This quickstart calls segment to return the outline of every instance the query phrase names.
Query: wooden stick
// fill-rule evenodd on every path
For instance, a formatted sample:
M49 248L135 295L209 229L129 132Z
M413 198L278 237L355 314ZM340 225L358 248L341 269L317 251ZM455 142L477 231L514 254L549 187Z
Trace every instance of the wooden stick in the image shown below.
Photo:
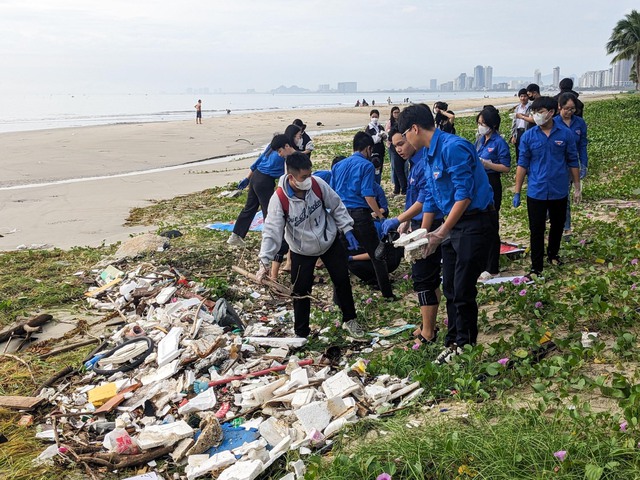
M41 360L69 351L95 343L97 343L101 340L97 338L93 338L64 346L50 351L50 352L40 355L39 357Z
M291 290L287 287L267 277L266 277L260 282L255 275L240 267L233 265L232 268L234 271L244 276L255 283L259 284L264 285L273 290L277 293L282 295L291 296Z
M48 379L35 391L33 395L36 396L41 390L50 386L57 382L59 380L74 372L74 367L68 366L62 370L56 373Z

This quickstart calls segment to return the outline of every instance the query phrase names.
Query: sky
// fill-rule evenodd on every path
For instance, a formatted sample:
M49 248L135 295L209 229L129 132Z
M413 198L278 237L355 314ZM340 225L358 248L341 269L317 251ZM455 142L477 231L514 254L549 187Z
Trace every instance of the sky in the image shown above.
M547 76L555 66L560 66L561 77L608 68L610 60L604 48L615 24L639 4L637 0L393 0L105 0L0 0L0 89L5 93L181 93L190 87L230 92L267 91L282 85L296 85L314 90L321 84L330 84L333 89L339 81L357 81L359 90L368 90L428 86L430 78L448 82L463 72L473 75L474 65L492 65L494 77L532 78L535 68Z

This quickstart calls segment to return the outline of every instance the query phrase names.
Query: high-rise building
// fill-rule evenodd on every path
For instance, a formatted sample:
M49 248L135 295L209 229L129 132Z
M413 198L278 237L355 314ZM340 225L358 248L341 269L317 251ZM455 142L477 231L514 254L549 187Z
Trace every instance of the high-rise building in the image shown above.
M450 91L454 90L454 82L452 81L447 81L449 82L442 83L440 86L440 91Z
M487 90L491 90L493 86L493 70L492 66L486 66L484 69L484 88ZM476 81L476 85L477 87L477 83Z
M552 86L557 88L558 86L559 88L560 74L560 68L561 67L557 66L553 68L553 77Z
M485 85L484 81L485 75L484 67L482 65L478 65L474 68L475 88L478 89L482 89Z
M626 87L633 86L633 82L629 80L630 75L632 66L632 60L630 59L615 62L613 65L613 87Z
M466 77L467 77L466 73L462 73L455 79L454 86L454 90L464 90L466 86Z
M536 69L534 72L534 79L533 83L537 84L538 86L542 86L541 75L541 73L539 69Z
M437 90L437 79L431 79L430 82L430 90L434 90L433 91Z
M340 93L357 93L357 82L338 82L337 87L337 91Z
M466 79L465 90L473 90L474 86L474 77L470 76L467 76Z
M318 92L320 92L325 93L330 92L330 84L320 84L318 88Z

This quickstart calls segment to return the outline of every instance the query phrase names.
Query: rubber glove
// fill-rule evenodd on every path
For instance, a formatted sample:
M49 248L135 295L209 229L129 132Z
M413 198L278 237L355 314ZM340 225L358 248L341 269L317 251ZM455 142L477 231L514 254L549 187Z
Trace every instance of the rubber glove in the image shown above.
M344 234L346 239L348 243L349 250L354 250L352 251L358 250L360 246L355 236L354 235L352 229Z
M581 165L580 168L580 172L579 177L581 180L585 178L587 174L587 166Z
M249 182L249 178L245 178L239 182L238 185L238 190L242 190L244 189L248 186Z
M399 220L396 218L390 218L392 219L387 219L383 221L382 226L382 232L383 236L384 236L388 235L389 231L393 230L397 230L400 224Z
M515 193L513 199L513 207L517 208L518 207L521 205L521 194L519 193Z
M574 204L580 204L580 203L582 199L581 186L574 186L573 199Z
M264 279L268 274L268 270L266 266L266 265L261 262L257 273L256 274L256 278L259 283L262 283Z
M438 247L448 236L448 231L445 230L444 225L441 226L432 232L428 233L425 237L430 241L423 247L423 254L425 258L432 254L436 251Z

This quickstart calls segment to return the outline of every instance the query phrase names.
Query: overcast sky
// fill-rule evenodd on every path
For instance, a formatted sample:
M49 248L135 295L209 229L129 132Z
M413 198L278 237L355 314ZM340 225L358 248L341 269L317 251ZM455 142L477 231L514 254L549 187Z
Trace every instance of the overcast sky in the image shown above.
M99 0L0 0L0 87L3 92L80 93L181 93L188 87L208 87L213 91L269 90L280 85L297 85L315 90L319 84L330 84L334 89L338 81L357 81L360 90L428 86L431 77L445 82L464 72L472 75L475 64L492 65L494 76L532 77L536 68L547 76L555 65L561 66L561 76L608 68L610 58L606 56L605 45L616 22L638 5L638 0L323 0Z

